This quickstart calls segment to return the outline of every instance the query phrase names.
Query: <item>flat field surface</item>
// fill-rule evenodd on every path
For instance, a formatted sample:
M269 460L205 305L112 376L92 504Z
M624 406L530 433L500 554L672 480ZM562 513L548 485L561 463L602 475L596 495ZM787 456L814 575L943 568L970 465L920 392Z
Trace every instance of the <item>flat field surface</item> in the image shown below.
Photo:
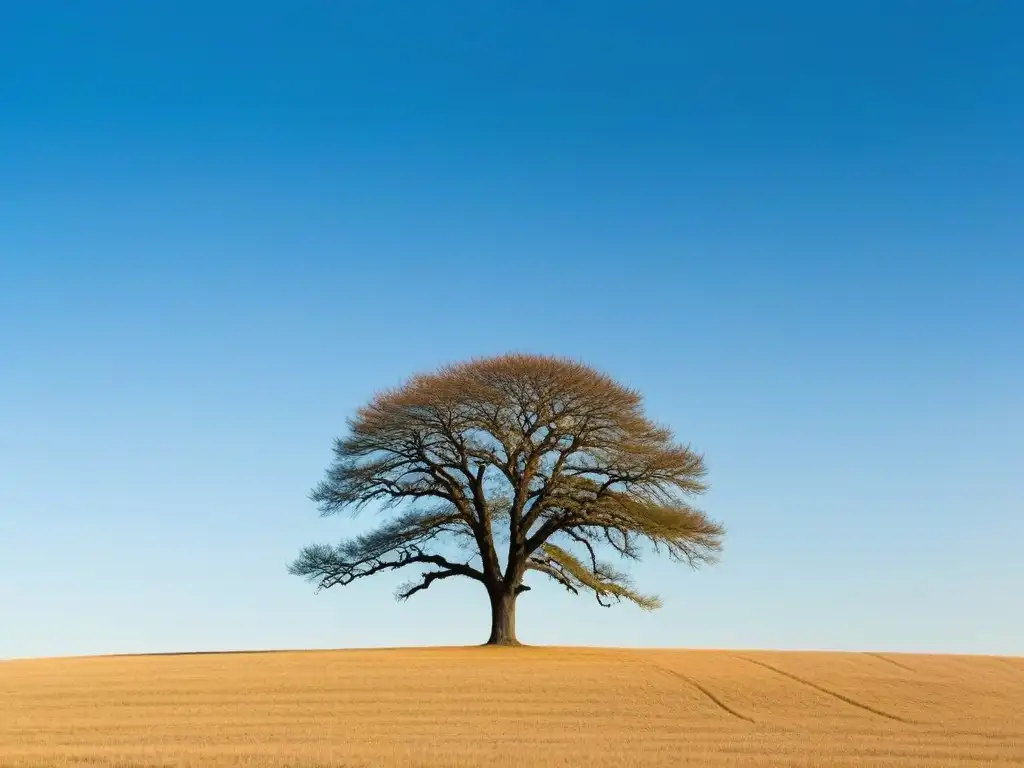
M1024 659L890 654L627 650L544 648L501 649L461 648L81 658L0 662L0 765L5 766L408 766L466 768L520 768L656 766L1024 766Z

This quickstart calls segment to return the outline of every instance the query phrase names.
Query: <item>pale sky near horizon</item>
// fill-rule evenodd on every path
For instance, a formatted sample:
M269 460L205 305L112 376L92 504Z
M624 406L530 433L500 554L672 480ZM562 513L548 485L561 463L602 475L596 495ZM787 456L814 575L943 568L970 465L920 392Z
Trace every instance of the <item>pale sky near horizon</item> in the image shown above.
M374 517L320 519L305 494L322 476L347 416L376 390L451 360L516 350L576 356L644 391L650 414L707 456L712 490L700 503L729 529L722 563L699 572L653 559L633 570L640 587L661 594L665 608L649 615L625 604L608 610L537 579L519 604L519 639L540 644L1024 653L1024 34L1024 7L1014 2L707 3L639 2L394 3L116 2L8 4L0 24L0 645L0 658L95 653L480 643L488 635L486 599L479 585L443 583L401 605L391 598L402 572L319 594L284 569L302 545L359 533Z

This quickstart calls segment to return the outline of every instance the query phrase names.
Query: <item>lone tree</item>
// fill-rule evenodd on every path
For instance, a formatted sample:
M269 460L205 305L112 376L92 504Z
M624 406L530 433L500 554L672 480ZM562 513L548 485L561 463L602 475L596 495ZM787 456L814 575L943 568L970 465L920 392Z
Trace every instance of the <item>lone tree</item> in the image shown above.
M419 579L402 585L395 596L402 601L442 580L459 576L481 582L492 606L489 645L516 645L515 605L529 570L545 575L573 593L591 592L602 606L625 599L648 611L660 606L659 598L638 593L627 575L597 558L602 547L627 560L639 560L646 547L693 566L716 559L725 530L685 500L706 490L703 456L673 441L672 433L644 416L641 395L585 365L562 358L517 354L464 362L412 377L402 386L378 394L348 421L349 435L334 442L334 461L310 496L324 516L373 504L382 510L402 508L375 530L335 545L306 546L288 569L325 589L393 569L423 566Z

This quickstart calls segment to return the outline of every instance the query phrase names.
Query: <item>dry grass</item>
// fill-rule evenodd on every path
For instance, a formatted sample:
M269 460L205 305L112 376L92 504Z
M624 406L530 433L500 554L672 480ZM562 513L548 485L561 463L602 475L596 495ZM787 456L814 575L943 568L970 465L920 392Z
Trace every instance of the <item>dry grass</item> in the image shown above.
M666 651L535 648L512 649L471 648L165 656L14 661L0 663L0 766L449 766L453 768L591 766L943 766L1024 765L1024 659L872 654Z

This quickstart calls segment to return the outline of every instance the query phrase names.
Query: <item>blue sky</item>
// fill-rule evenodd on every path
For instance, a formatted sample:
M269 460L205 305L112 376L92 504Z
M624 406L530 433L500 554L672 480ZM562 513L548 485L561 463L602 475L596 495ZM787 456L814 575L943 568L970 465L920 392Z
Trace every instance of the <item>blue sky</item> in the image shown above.
M713 488L702 503L730 531L722 564L697 573L653 559L634 571L641 586L661 594L666 607L650 615L626 605L609 610L545 584L520 600L519 637L529 643L1024 653L1024 436L1024 11L1017 2L704 3L376 2L105 2L8 4L0 24L0 599L0 657L211 649L477 643L487 638L486 597L476 584L442 584L402 605L390 597L402 573L319 594L284 570L301 545L360 532L373 518L320 520L305 494L321 477L346 417L375 390L445 362L515 349L577 356L645 391L651 414L706 454Z

